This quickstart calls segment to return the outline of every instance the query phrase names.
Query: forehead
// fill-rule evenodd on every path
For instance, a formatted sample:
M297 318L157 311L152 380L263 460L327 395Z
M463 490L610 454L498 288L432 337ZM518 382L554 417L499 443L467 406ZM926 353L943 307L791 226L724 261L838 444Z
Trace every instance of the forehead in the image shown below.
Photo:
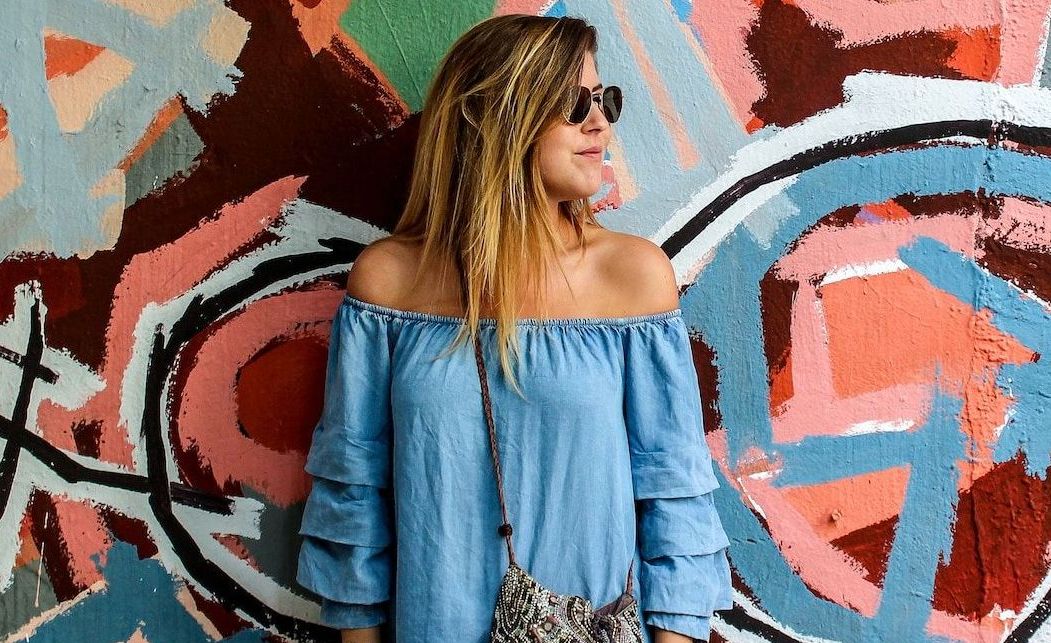
M581 69L580 81L582 85L590 88L596 85L600 82L600 78L597 69L595 58L591 52L586 52Z

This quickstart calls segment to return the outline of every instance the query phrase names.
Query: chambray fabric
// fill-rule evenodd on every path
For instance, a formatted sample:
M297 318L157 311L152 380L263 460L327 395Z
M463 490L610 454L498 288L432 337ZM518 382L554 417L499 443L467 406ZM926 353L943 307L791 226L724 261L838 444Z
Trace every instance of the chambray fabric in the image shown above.
M515 371L528 399L520 399L499 373L494 320L483 320L481 334L516 554L520 565L553 592L585 596L598 608L620 595L631 557L636 557L634 589L644 623L706 641L712 611L732 607L727 542L710 494L717 485L703 431L697 378L681 309L643 316L518 321L522 353ZM306 467L314 482L303 513L297 581L322 598L321 621L336 628L367 627L389 620L399 643L486 642L498 588L508 564L504 542L497 532L501 518L473 349L469 341L449 356L434 359L456 335L461 318L384 307L346 295L335 314L331 332L322 415L314 431Z

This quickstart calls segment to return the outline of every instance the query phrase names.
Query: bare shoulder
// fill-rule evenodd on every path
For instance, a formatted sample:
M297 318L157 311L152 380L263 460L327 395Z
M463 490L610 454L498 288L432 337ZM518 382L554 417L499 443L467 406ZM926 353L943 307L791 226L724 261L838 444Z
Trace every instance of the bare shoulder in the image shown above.
M679 307L679 293L672 264L666 253L658 245L646 238L628 233L610 231L608 242L609 252L604 253L603 272L613 291L618 293L617 297L623 309L633 311L628 314L641 315L663 312Z
M346 292L357 299L385 306L394 306L399 299L411 261L412 248L410 243L395 237L391 236L373 242L364 248L353 263L347 279Z

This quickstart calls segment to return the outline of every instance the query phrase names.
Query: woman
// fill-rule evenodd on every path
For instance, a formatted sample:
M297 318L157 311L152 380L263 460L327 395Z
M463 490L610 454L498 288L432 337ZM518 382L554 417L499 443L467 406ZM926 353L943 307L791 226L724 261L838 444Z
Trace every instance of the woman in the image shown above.
M495 17L478 24L456 42L441 64L424 104L410 197L393 235L366 247L355 261L332 329L323 414L315 430L307 465L314 484L305 509L297 580L322 597L322 622L343 630L343 642L379 642L382 624L399 643L487 641L501 580L512 556L510 532L497 530L509 511L518 563L541 584L560 594L585 596L595 605L612 604L622 592L636 599L646 642L678 643L707 638L712 610L731 608L726 539L711 501L715 481L701 423L698 385L671 264L659 247L642 238L603 229L594 219L587 199L600 188L602 161L620 105L619 89L603 89L595 67L596 31L579 19L515 15ZM495 438L491 441L481 393L483 365L463 345L476 335L498 369L487 374ZM493 447L499 452L505 507L497 487Z

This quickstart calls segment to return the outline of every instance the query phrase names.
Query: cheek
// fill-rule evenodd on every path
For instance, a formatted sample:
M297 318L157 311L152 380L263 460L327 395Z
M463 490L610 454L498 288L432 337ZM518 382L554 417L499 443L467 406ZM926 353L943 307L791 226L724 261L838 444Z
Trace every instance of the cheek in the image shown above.
M579 172L580 167L576 166L574 152L577 145L576 141L567 137L563 139L553 137L541 143L538 150L541 170L544 174L546 180L557 182L566 180L570 178L564 175L568 172Z
M551 196L564 199L578 198L588 196L598 189L601 179L601 166L592 164L573 154L580 144L574 131L560 137L558 132L552 132L540 140L537 148L539 165L542 179L546 188Z
M546 186L550 189L564 182L568 171L570 171L571 156L566 148L553 141L538 148L539 156L539 165L542 178Z
M554 134L550 134L541 140L538 149L541 166L543 168L552 168L560 165L564 166L567 160L571 157L572 146L570 142L565 140L565 137L561 137Z

